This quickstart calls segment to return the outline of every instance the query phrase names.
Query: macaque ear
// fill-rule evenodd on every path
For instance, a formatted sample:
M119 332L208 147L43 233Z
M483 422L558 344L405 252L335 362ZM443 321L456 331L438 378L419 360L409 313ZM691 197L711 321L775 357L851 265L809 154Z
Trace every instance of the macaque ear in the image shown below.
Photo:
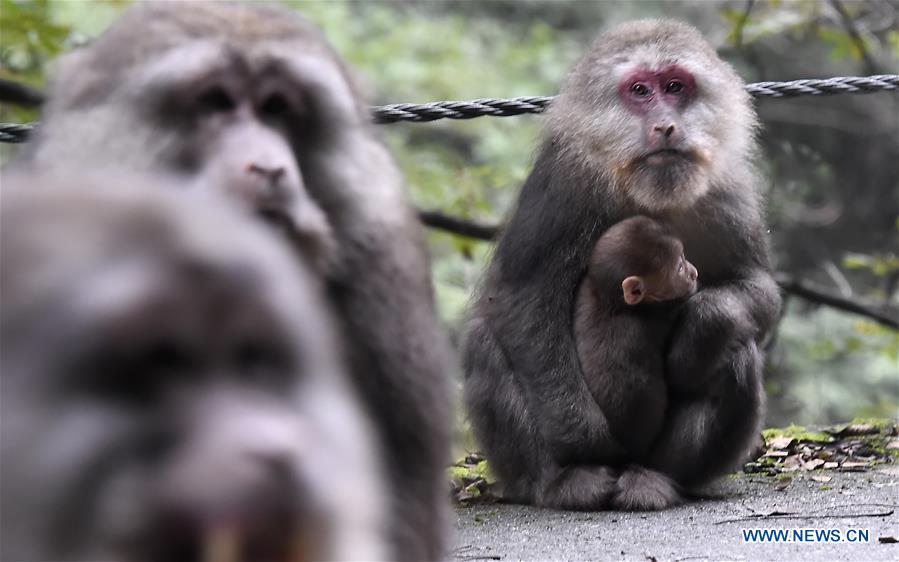
M635 305L639 303L643 300L645 291L644 284L642 277L636 276L630 276L622 281L623 295L625 303L629 305Z

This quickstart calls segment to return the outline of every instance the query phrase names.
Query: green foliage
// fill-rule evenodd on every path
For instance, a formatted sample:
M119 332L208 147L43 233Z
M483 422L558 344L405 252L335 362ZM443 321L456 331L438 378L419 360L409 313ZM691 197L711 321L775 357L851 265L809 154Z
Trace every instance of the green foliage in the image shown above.
M48 60L62 51L71 31L70 26L53 23L50 18L51 4L48 0L39 0L24 2L9 0L0 0L0 78L17 81L37 87L43 86L43 68ZM27 108L0 106L0 121L27 122L33 120L37 114L36 110Z
M818 35L823 41L831 46L830 58L834 60L840 60L849 57L856 59L861 59L863 52L851 35L844 30L823 28L818 30ZM868 51L869 47L865 47L864 51Z
M792 424L784 428L769 428L762 431L763 437L768 440L778 437L787 437L795 439L799 441L820 442L825 443L834 441L833 437L827 433L818 431L810 431L803 426Z
M54 24L50 18L50 0L37 0L21 2L10 0L0 0L0 10L4 16L0 20L0 58L3 73L21 76L40 72L46 60L51 56L59 54L63 49L64 43L71 31L71 26Z
M802 305L794 301L790 303L788 315L780 325L779 334L782 347L786 350L784 364L796 377L786 386L785 399L794 402L796 409L791 418L803 423L850 419L855 416L878 417L891 417L899 410L899 332L868 321L864 321L823 307L799 313Z
M899 58L899 30L891 30L887 32L887 42L892 52L894 57Z
M857 253L849 253L844 257L842 266L848 269L865 269L871 272L878 277L882 277L899 269L899 255L893 254L894 253L869 255Z
M490 470L487 460L481 460L474 465L463 464L461 460L459 464L448 467L448 471L451 478L484 478L492 481L495 480Z
M844 424L840 424L832 428L836 431L851 426L859 426L870 425L881 431L888 429L891 426L897 424L894 420L886 418L864 417L857 417Z

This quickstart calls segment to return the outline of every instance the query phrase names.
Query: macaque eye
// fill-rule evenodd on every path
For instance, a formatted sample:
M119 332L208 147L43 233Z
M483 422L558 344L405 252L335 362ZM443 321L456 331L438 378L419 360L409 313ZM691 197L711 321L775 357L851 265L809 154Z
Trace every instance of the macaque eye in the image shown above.
M233 97L221 86L213 86L201 94L197 101L201 108L209 112L215 113L232 111L236 108L236 103Z
M252 370L261 366L267 366L273 364L273 353L262 345L256 342L245 342L237 346L234 355L234 359L238 367L242 369Z
M282 116L290 112L292 108L290 103L285 96L279 93L275 93L267 97L264 101L260 109L263 115L273 117Z
M666 85L666 93L673 94L677 94L682 92L684 88L684 84L679 80L670 80Z
M167 339L161 339L146 346L147 347L135 354L135 362L137 366L148 371L156 372L179 369L186 369L192 364L190 352L176 341Z
M257 382L265 384L269 384L280 378L286 373L290 371L290 359L278 347L257 341L245 341L236 346L233 357L234 364L242 379L248 382Z
M681 261L678 266L678 274L682 274L684 271L684 265L683 261Z
M83 388L94 395L137 404L151 404L157 399L160 392L174 380L182 377L187 373L194 371L197 365L190 349L173 340L162 338L158 340L147 342L132 349L125 349L112 353L105 352L85 358L83 371L88 374Z
M650 94L650 90L649 87L642 83L634 83L631 87L631 92L640 97L644 97Z

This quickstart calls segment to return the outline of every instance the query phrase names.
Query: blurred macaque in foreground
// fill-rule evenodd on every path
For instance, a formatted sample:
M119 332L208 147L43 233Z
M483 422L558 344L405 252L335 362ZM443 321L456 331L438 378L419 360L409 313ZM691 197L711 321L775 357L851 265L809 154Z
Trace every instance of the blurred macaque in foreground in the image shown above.
M4 176L0 214L0 355L2 426L0 478L2 518L2 560L209 561L214 562L345 559L383 560L385 553L382 475L367 424L341 366L319 283L256 222L220 203L155 188L134 188L132 179L90 180L75 176Z
M56 62L37 131L15 165L42 171L65 168L151 172L173 176L180 192L207 191L238 201L284 236L321 275L342 336L351 380L373 422L384 464L402 468L403 484L388 489L390 559L412 562L441 559L445 555L449 514L445 472L449 457L451 419L450 360L435 308L425 236L395 163L376 133L354 72L329 44L323 33L291 7L261 2L138 2L90 44L67 53Z

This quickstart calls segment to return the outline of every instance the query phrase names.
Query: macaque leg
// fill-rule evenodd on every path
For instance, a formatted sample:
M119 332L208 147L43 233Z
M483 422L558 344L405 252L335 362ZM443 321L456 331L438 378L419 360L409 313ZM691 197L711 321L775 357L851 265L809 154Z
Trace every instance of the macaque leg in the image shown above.
M558 471L557 475L544 487L537 502L541 506L567 510L587 511L608 508L610 499L616 488L616 472L609 467L584 465L567 467Z
M494 472L502 481L504 498L511 502L534 503L535 483L539 477L542 454L537 431L523 390L515 379L510 366L498 344L488 327L480 319L469 322L469 333L465 345L468 352L465 357L467 375L464 386L465 400L472 428L488 459Z
M762 361L756 343L752 340L736 350L731 359L713 374L708 394L688 397L672 395L666 422L650 456L649 467L668 476L681 485L687 487L699 485L736 467L747 455L760 428L764 406L764 396L761 379Z
M469 323L469 335L467 341L465 399L472 425L493 469L504 485L503 495L506 500L563 509L582 510L601 509L608 506L608 500L615 486L615 473L606 467L595 464L561 467L549 453L536 424L541 420L536 419L524 389L515 376L496 340L483 322L475 320ZM615 458L621 447L610 439L602 450L592 451L598 460Z

